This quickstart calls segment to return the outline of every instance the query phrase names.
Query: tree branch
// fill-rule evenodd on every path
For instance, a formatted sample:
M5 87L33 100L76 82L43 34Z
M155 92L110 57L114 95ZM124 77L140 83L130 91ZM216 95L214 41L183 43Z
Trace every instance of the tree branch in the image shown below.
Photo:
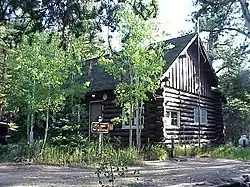
M243 35L248 37L249 39L250 37L250 35L244 31L240 29L227 27L223 27L225 28L213 29L202 29L202 31L209 32L219 32L227 30L230 31L235 31Z
M228 66L225 65L221 67L214 73L216 74L220 72L222 70Z
M250 13L248 9L248 4L247 6L246 0L239 0L241 7L243 16L245 20L246 25L248 29L248 36L250 39Z

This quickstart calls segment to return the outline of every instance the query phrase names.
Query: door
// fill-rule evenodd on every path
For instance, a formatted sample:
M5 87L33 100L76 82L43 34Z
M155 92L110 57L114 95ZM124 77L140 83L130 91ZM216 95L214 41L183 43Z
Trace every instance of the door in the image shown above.
M98 120L98 116L102 116L102 106L101 102L91 102L90 105L90 124L93 122L97 122Z

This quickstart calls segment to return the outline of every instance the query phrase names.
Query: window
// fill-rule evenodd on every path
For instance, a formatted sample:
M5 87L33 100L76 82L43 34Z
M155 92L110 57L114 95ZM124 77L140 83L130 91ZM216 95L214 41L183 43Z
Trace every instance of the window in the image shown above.
M144 128L144 108L143 105L139 106L139 111L137 112L135 108L132 121L132 129L136 129L137 124L138 120L137 119L139 118L136 118L140 116L139 115L141 112L140 120L142 128ZM122 121L122 129L128 129L130 128L129 123L130 122ZM122 118L126 117L125 116L125 113L123 109L122 110Z
M167 126L175 126L180 127L180 111L166 111L166 113L164 117L164 120Z
M203 124L207 124L207 110L203 109L200 109L200 123ZM195 124L199 123L199 120L198 115L199 117L198 110L199 112L198 108L195 108L194 111L194 123L197 123Z

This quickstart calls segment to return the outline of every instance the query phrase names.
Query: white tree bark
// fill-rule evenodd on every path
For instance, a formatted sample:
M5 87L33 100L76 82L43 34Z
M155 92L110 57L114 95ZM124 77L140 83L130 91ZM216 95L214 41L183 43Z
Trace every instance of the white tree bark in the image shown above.
M245 21L245 25L247 28L248 32L247 34L250 39L250 12L248 8L249 4L247 3L250 3L246 1L248 0L239 0L243 16L243 17Z
M29 143L33 143L34 139L34 111L35 103L34 105L35 93L35 85L36 83L34 79L33 85L32 100L32 104L31 108L32 108L31 114L30 127L29 142Z

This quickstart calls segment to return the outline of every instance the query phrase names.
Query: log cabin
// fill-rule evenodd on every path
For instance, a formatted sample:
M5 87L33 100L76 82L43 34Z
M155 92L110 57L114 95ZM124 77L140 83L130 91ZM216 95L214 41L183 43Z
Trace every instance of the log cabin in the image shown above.
M141 139L142 143L149 142L161 142L170 143L172 139L176 143L180 144L217 143L224 140L223 128L222 105L225 100L223 94L217 91L218 84L218 80L208 56L200 39L196 34L191 34L168 40L164 43L174 45L174 48L166 52L165 56L166 64L161 79L161 86L157 92L150 96L149 100L143 103L139 108L142 112L141 120L142 126ZM123 113L122 108L116 105L114 101L115 97L114 91L118 81L113 78L96 65L92 64L91 71L84 79L91 81L90 90L85 97L85 101L89 116L89 124L96 120L97 116L102 116L104 122L109 122L116 117L122 117ZM129 125L123 123L115 126L113 130L108 133L112 136L119 136L124 144L128 143L129 131ZM90 125L87 133L91 135ZM136 123L133 123L133 129L136 129ZM134 136L135 138L135 130L133 130Z

